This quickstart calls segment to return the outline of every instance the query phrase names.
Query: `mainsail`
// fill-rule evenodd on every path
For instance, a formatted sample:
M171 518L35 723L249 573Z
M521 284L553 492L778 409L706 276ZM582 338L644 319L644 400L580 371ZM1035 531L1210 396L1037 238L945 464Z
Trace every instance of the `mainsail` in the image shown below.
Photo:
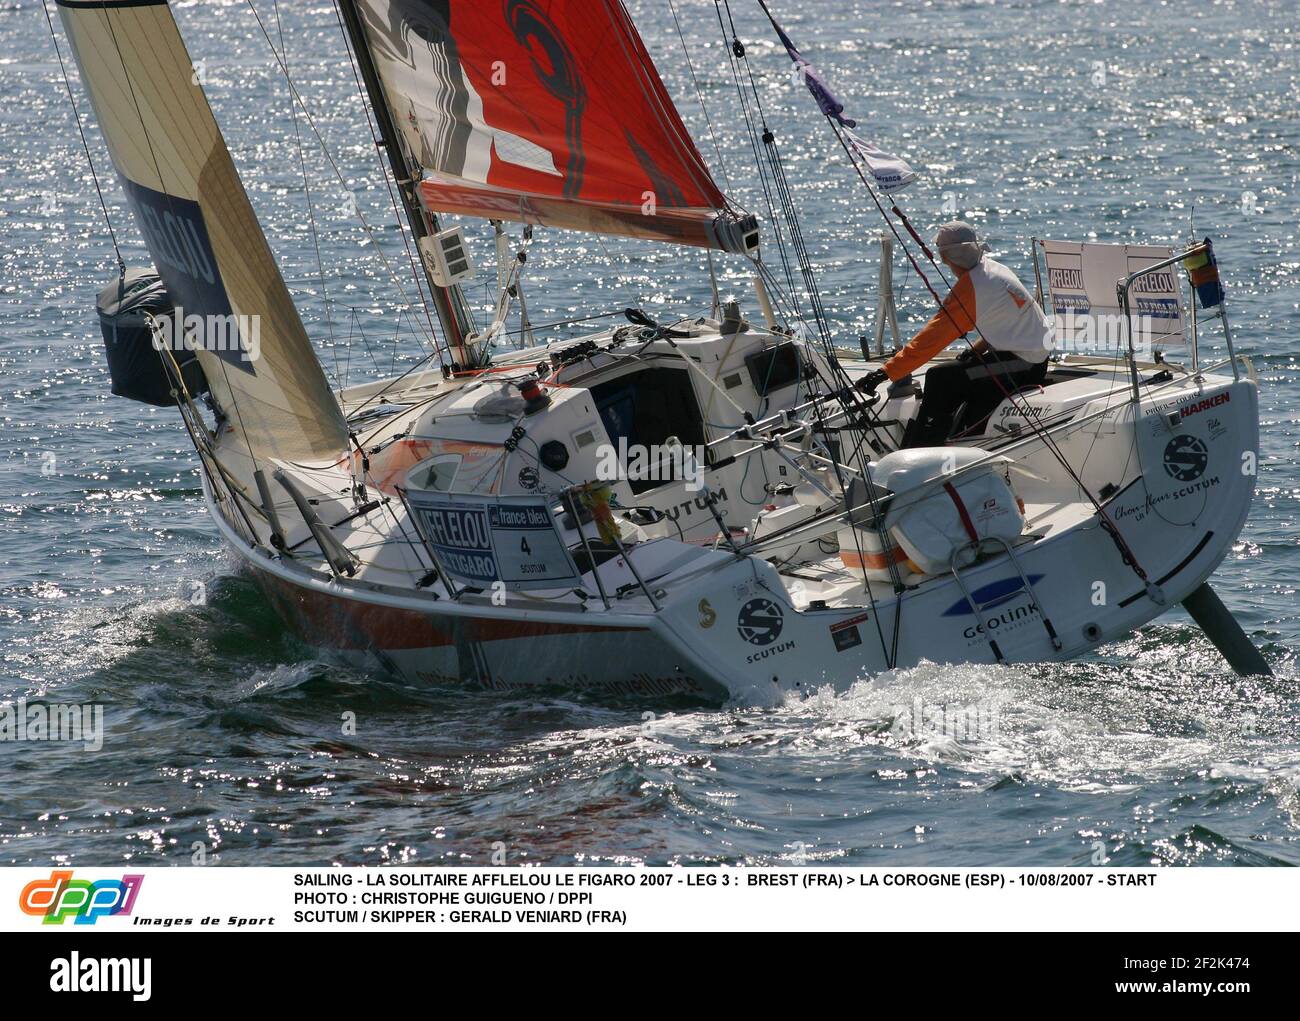
M194 66L165 0L120 0L110 3L58 0L61 17L113 161L142 234L178 312L196 324L236 323L236 343L200 346L198 355L216 400L256 456L289 459L336 457L347 448L347 429L196 76Z
M755 219L737 214L718 187L685 128L637 32L619 0L354 0L391 119L401 138L410 165L419 169L418 198L429 210L740 251L751 249L757 242Z

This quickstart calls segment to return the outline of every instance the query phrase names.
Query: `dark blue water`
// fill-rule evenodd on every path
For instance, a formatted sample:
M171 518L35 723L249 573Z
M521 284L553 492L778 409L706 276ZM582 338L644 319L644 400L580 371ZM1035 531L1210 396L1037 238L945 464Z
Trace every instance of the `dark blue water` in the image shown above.
M1261 374L1263 431L1260 493L1244 535L1219 573L1216 587L1277 668L1274 679L1235 679L1180 612L1086 662L1042 668L926 667L863 681L849 693L766 709L604 703L561 692L533 695L411 689L327 663L283 633L256 590L233 572L201 507L194 458L175 416L110 397L92 299L113 276L113 259L39 3L0 6L0 537L0 696L104 703L105 747L0 743L0 864L188 864L197 842L221 864L486 862L498 843L514 863L825 862L871 864L1293 864L1300 861L1300 735L1294 654L1300 648L1298 502L1300 120L1300 36L1292 3L779 3L789 29L839 90L868 136L907 155L924 177L903 199L924 229L959 212L983 229L1004 259L1027 274L1030 236L1171 242L1210 233L1224 266L1237 335ZM174 4L252 198L333 378L353 383L410 363L420 351L379 248L401 269L401 247L329 3L282 4L289 62L346 179L347 191L315 148L307 148L310 217L287 92L246 2ZM878 221L745 0L733 0L769 120L781 140L828 306L846 344L871 325ZM529 308L538 323L639 303L654 315L696 311L709 302L700 254L539 230L530 259ZM638 0L631 8L704 153L737 200L764 214L710 0L675 0L718 145L704 122L666 1ZM918 704L982 712L993 724L963 736L907 728ZM130 262L144 258L111 173L106 195ZM899 270L903 317L913 326L928 313L918 282ZM726 266L723 286L754 307L740 267ZM371 243L350 216L348 190L378 231ZM327 269L321 288L310 225L314 217ZM257 10L276 35L274 5L257 0ZM480 233L476 251L490 279L491 251ZM91 130L91 151L106 170L102 140Z

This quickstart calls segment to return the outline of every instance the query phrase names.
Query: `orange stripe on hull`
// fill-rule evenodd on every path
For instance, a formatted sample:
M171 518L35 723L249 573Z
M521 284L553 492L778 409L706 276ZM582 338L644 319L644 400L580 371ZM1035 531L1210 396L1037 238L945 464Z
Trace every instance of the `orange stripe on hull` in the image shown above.
M253 576L282 619L291 625L304 641L314 646L343 650L370 650L390 651L445 647L456 644L458 630L462 641L493 642L527 638L602 633L640 633L649 629L631 627L466 617L446 618L439 622L431 612L379 605L308 589L253 567Z

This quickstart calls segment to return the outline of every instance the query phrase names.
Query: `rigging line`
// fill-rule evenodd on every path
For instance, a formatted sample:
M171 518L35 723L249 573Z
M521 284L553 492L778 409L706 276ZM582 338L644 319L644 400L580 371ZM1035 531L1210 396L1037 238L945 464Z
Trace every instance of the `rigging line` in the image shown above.
M415 561L422 573L427 571L417 547L407 531L405 513L400 519L391 507L391 498L384 497L380 500L379 507L382 513L386 514L401 533L405 543L415 555ZM383 493L372 473L366 469L363 473L363 483L367 477L376 493ZM404 573L408 573L401 569L383 568L373 561L369 566L370 570L378 569ZM374 546L381 549L391 544L398 545L387 539L380 539ZM402 505L405 510L405 501L401 500ZM430 568L436 569L431 563Z
M863 554L862 541L855 523L855 509L847 505L848 486L838 457L831 457L830 462L841 490L845 495L845 506L848 524L860 562L863 566L863 588L873 612L882 654L891 669L897 662L898 624L901 617L904 588L898 565L887 555L886 560L895 595L895 628L893 646L887 650L874 593L866 572L866 559ZM873 481L869 463L863 451L865 437L861 433L855 441L850 428L850 437L871 510L873 523L883 549L888 554L891 543ZM821 402L814 394L814 411L823 436L828 436ZM831 363L838 366L832 355Z
M781 217L777 215L771 194L776 185L769 182L770 167L766 169L755 138L751 137L751 144L769 212L769 216L785 283L779 283L774 274L770 275L773 291L779 296L784 296L787 303L793 310L793 317L786 316L802 322L805 317L786 239L788 224L783 230L782 217L787 215L783 209ZM756 258L761 259L761 253L756 253Z
M159 351L160 362L168 373L173 384L171 392L175 399L183 424L200 459L201 472L205 474L216 496L216 478L213 473L214 466L247 529L250 542L256 543L256 532L240 501L248 499L231 479L227 477L210 443L206 428L194 404L174 355L168 347ZM157 333L157 322L150 314L146 316L151 332ZM264 519L267 513L261 508L255 508ZM205 439L199 441L200 433Z
M391 380L382 388L368 398L350 413L349 417L353 417L373 402L387 393L403 379L439 354L438 350L427 353L415 362L400 375Z
M344 190L351 194L344 176L300 93L272 41L266 27L251 0L245 0L284 75L292 96L303 110L305 118L317 140L322 152ZM374 231L358 204L354 202L353 206L364 231L373 245L377 256L391 276L403 299L408 305L414 304L409 297L400 278L376 237ZM436 339L431 336L432 340L437 347Z
M839 403L846 413L857 412L856 416L849 416L844 431L857 436L854 444L861 444L869 431L874 441L872 445L876 448L886 448L893 442L883 421L874 410L874 406L857 399L849 408L842 399ZM838 377L828 380L814 364L817 380L826 385L830 394L834 394L837 387L843 388L848 374L841 369L842 379ZM866 420L866 428L854 428L855 422ZM881 439L882 431L885 439Z
M947 316L955 328L959 328L955 318L920 267L906 243L890 220L852 151L834 120L827 114L827 120L865 188L927 290L939 306L941 312ZM916 242L943 282L951 290L952 286L942 268L909 220L895 202L890 207ZM995 371L991 371L990 375L1006 398L1014 405L1016 396L1008 392ZM956 303L969 319L974 320L958 296L953 296ZM973 329L990 348L996 350L976 324ZM1021 397L1026 403L1026 418L1037 420L1029 413L1027 398ZM1069 471L1071 469L1057 450L1057 457ZM1049 437L1043 436L1044 442L1054 447L1054 443Z
M561 471L554 470L545 466L540 459L540 446L534 438L525 433L516 449L516 451L532 459L538 467L560 478L566 485L571 487L580 484L574 482ZM531 444L536 452L531 452L525 449L522 444L525 439Z
M757 89L754 70L737 38L741 58L745 66L754 101L764 125L764 142L768 148L768 156L779 191L784 212L789 220L793 244L800 259L800 266L809 290L809 300L812 305L828 360L837 378L848 384L848 378L838 361L825 316L825 309L816 282L811 259L797 214L797 207L774 134L767 126L761 97ZM715 6L720 2L726 6L728 19L735 35L735 25L728 0L715 0ZM760 5L776 29L780 31L767 8L760 0Z
M741 44L733 34L729 39L719 0L713 0L723 46L726 52L728 65L738 97L747 138L753 154L760 185L787 282L792 302L798 310L798 296L781 227L781 222L777 215L765 166L754 129L754 124L739 73L735 48Z
M608 318L622 318L624 313L621 309L614 312L602 313L539 325L530 324L530 329L533 333ZM520 329L502 331L506 335L515 335L524 331Z
M874 592L864 570L863 589L872 610L882 654L891 668L897 660L898 623L901 618L903 587L897 565L889 564L890 575L896 595L894 642L891 650L887 645L879 620L879 613ZM858 471L866 484L866 490L876 528L881 537L882 547L888 548L890 540L884 529L880 505L871 482L870 466L863 451L865 431L852 429L852 417L846 430L849 434L849 444L858 461ZM822 404L822 395L819 389L813 388L811 394L813 409L819 430L823 436L829 436ZM869 420L874 413L870 405L858 398L850 386L846 392L851 394L852 408L848 407L842 398L839 402L846 412L856 411L860 414L865 410ZM827 364L843 385L849 379L831 349L827 348ZM830 462L842 491L847 492L845 477L839 459L831 457ZM852 522L853 510L846 507L854 541L860 560L865 563L860 537ZM830 387L830 382L817 370L817 379Z
M350 380L350 376L352 349L353 332L356 326L357 320L357 308L349 306L349 327L345 350L346 350L346 359L344 369L344 387L345 391ZM342 400L340 404L342 407Z
M290 95L289 104L295 137L295 142L301 171L310 228L318 269L319 280L325 307L325 315L336 379L341 391L345 384L339 374L339 354L334 332L333 321L316 221L299 125L293 100ZM277 0L272 0L283 62L286 68L288 64L287 48L285 42L282 22Z
M642 296L640 286L634 276L629 275L623 278L622 283L635 293L635 301L631 304L634 308L643 311L646 303ZM600 248L608 266L613 269L616 263L604 236L594 232L592 236ZM623 261L629 264L632 262L631 258L625 256Z
M809 295L818 327L824 353L831 371L842 389L848 394L857 411L870 413L870 408L854 397L849 378L838 361L825 312L812 268L811 258L798 223L797 209L785 175L782 161L772 133L766 129L764 139L772 148L773 175L783 187L781 192L783 207L792 225L792 240L795 244L801 267L808 285Z
M375 372L380 373L380 369L372 347L363 325L358 318L356 325Z
M764 140L771 150L770 156L774 165L774 173L784 185L783 201L788 201L789 216L793 217L790 231L798 233L797 242L802 258L807 260L807 269L802 262L801 267L806 277L811 277L811 262L808 258L801 228L798 222L793 201L793 194L790 189L774 134L765 127ZM753 68L746 56L745 63L755 101L762 115L762 101L757 89ZM824 317L824 309L814 281L809 285L813 293L809 295L816 314ZM783 34L763 0L759 0L759 5L778 34ZM721 0L727 7L728 19L732 18L729 0ZM732 22L734 32L734 19Z
M1084 472L1101 435L1101 431L1099 427L1095 432L1081 463L1080 470ZM1123 389L1127 389L1127 385L1123 388L1112 385L1106 392L1103 407L1106 412L1110 410L1112 398ZM1122 355L1117 346L1115 356L1111 361L1111 372L1117 376L1120 371ZM1135 430L1134 437L1136 443L1137 434Z
M791 243L795 250L813 314L824 344L829 350L832 345L824 307L816 281L811 259L797 214L797 209L776 141L775 135L768 126L761 97L757 89L755 73L739 36L728 0L721 0L721 5L725 7L733 38L738 62L744 65L755 107L763 128L762 138L772 171L773 178L791 236Z
M99 202L115 253L121 277L125 275L125 266L88 144L67 71L49 11L47 0L42 0L43 10L55 49L62 77L90 170Z
M764 139L772 155L773 173L782 206L786 213L793 245L795 249L813 317L824 344L830 347L833 343L809 251L798 219L797 210L774 136L771 132L765 130Z
M747 49L740 40L728 0L714 0L720 24L722 20L722 10L725 6L732 42L731 51L738 67L743 64L762 132L762 139L765 145L773 145L775 136L766 122L766 113L756 86L754 71L748 59ZM797 218L792 207L786 205L783 200L782 208L791 236L791 243L796 246L796 255L798 255L798 246L794 235L798 228ZM797 292L784 249L782 245L782 258L785 263L789 284L797 306ZM778 175L783 176L783 172L778 163L771 166L774 184L780 197L781 191ZM748 104L737 74L737 86L740 93L747 123L749 123ZM751 128L751 141L755 149L755 157L762 175L762 159L758 154L759 148ZM768 159L769 165L773 162L769 152ZM723 26L723 35L728 33Z
M375 400L385 395L413 371L432 359L436 356L441 357L442 353L441 348L435 347L434 351L427 351L400 375L387 381L384 386L355 409L347 417L353 417ZM352 308L353 321L356 325L358 330L362 329L357 314L358 309ZM350 371L351 353L349 348L348 357L349 373ZM406 308L410 306L402 306Z
M788 223L789 231L805 286L805 290L820 337L829 357L833 344L811 257L799 219L797 209L774 133L765 127L763 137L782 209Z
M429 335L435 338L435 347L438 346L424 280L412 250L406 230L402 228L403 218L394 189L394 183L382 158L376 156L376 162L389 194L395 220L402 238L408 261L428 326ZM331 0L343 40L367 125L376 154L383 143L375 128L367 94L358 70L350 36L343 22L337 0Z
M674 0L668 0L669 7L683 51L694 90L707 126L727 191L731 193L732 187L719 142L702 93L676 7Z
M389 370L390 376L395 372L397 355L400 344L400 339L402 320L404 313L404 309L399 308L397 322L394 334L394 338Z
M790 211L783 206L779 218L772 203L772 192L777 192L779 202L779 190L774 179L769 182L769 175L774 176L769 159L765 162L755 135L751 141L768 205L782 270L785 280L784 286L777 284L777 291L785 293L797 319L805 323L806 318L795 272L791 264L790 248L794 246L793 232L789 223ZM787 245L787 233L791 237ZM786 221L783 229L782 218Z

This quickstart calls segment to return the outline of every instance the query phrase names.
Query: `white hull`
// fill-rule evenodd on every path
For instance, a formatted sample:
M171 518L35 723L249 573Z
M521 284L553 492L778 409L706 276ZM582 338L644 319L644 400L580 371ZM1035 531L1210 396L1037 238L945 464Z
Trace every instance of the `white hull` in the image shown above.
M1084 474L1091 487L1120 483L1102 504L1154 586L1149 591L1086 504L1050 501L1060 482L1026 484L1030 537L1016 546L1015 558L1034 589L1026 593L1015 564L1000 554L962 570L962 581L983 609L974 614L955 576L932 576L896 597L877 595L875 610L809 583L801 590L764 559L701 552L686 568L654 577L661 610L631 592L607 610L593 602L494 605L485 593L456 599L368 581L329 577L316 566L249 544L213 502L214 518L281 616L309 643L369 667L379 666L415 683L476 683L492 688L559 687L655 698L681 695L707 700L769 701L783 693L847 687L859 679L921 662L1035 662L1075 658L1117 639L1178 603L1209 577L1234 542L1248 514L1255 478L1242 468L1257 447L1256 387L1252 381L1213 376L1201 386L1189 382L1143 404L1134 426L1132 405L1122 404L1083 427L1052 430L1066 455L1093 449ZM1174 479L1163 458L1173 436L1195 436L1209 455L1195 480ZM642 543L628 553L643 575L655 575L659 546L681 544L661 540ZM1050 472L1049 458L1030 449L1020 460L1038 473ZM611 592L630 576L612 563L600 567ZM761 626L741 632L742 616L757 613ZM809 602L829 595L824 609Z

